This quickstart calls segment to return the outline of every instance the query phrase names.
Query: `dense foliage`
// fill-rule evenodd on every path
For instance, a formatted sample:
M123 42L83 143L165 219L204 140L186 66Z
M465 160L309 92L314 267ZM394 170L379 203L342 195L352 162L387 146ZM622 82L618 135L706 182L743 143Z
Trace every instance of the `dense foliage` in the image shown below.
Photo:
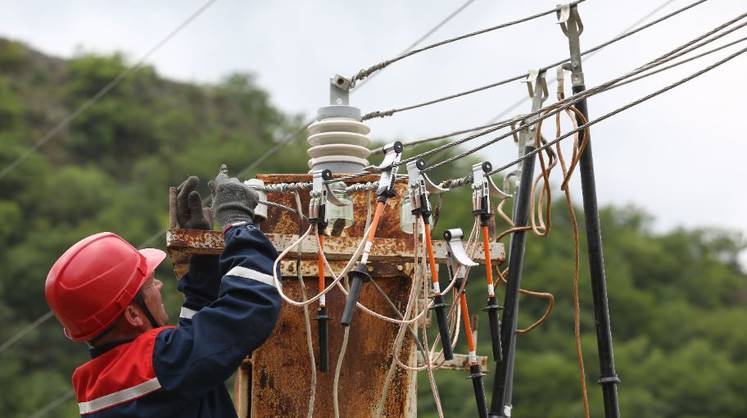
M134 73L31 156L0 179L0 262L4 267L0 280L0 344L47 311L42 287L47 270L58 254L79 238L101 230L114 230L133 242L162 247L167 208L166 189L190 173L208 179L222 161L238 170L300 126L300 119L283 115L247 75L233 75L216 85L179 84L162 78L150 67ZM617 366L623 382L620 392L624 417L741 417L747 415L747 280L736 259L745 242L730 232L711 229L676 230L661 234L653 232L650 219L640 208L606 208L602 216ZM547 239L529 238L524 287L554 292L558 302L550 321L530 334L519 338L514 415L518 417L581 417L581 407L572 328L571 282L573 250L568 217L559 203L553 217L554 231ZM68 61L43 56L17 43L0 40L0 169L7 166L45 135L53 126L123 70L127 64L122 56L80 55ZM50 320L0 355L0 409L5 417L25 417L70 390L70 372L87 357L84 346L67 343L56 321ZM583 338L593 416L601 416L600 389L594 384L598 371L588 276L583 268L582 287ZM439 374L441 394L448 417L474 417L471 387L463 372L445 371ZM306 166L305 148L299 140L258 167L263 172L303 172ZM467 227L471 217L464 189L460 198L445 202L440 224ZM545 309L541 301L523 297L520 324L528 324ZM426 381L420 383L420 416L435 415ZM75 417L77 408L68 401L47 416ZM173 281L165 292L172 317L179 303ZM471 286L473 311L482 307L482 285ZM481 329L480 352L488 353L487 329Z

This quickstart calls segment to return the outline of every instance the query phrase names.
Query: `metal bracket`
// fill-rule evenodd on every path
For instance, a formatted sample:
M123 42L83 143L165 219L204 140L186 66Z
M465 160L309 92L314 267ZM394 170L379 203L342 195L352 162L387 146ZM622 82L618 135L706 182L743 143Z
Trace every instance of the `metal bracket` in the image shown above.
M563 32L567 37L569 42L570 56L570 66L568 69L572 72L571 80L573 86L584 85L584 77L581 62L580 37L584 28L577 9L577 5L566 4L564 5L559 5L557 13L558 18L558 22Z
M402 142L396 141L386 145L382 148L385 154L384 159L377 168L381 173L376 192L377 196L387 195L388 197L394 193L394 184L398 168L398 164L401 158L403 150Z
M425 161L421 159L417 159L406 164L408 176L408 194L411 206L412 212L415 213L419 211L424 214L431 214L431 205L427 196L432 193L442 193L448 190L440 187L431 181L429 177L421 171L426 167Z
M491 190L497 194L500 200L504 200L509 198L513 195L507 193L498 186L489 175L492 170L492 164L487 161L482 163L474 164L472 168L473 211L473 213L485 211L486 215L491 215L490 204L490 192Z
M325 181L331 179L331 174L330 170L316 170L312 172L312 189L310 193L309 208L309 220L323 225L325 221L325 207L328 196L332 194L326 186L325 188Z
M538 71L533 79L532 79L534 86L531 91L533 92L532 99L532 113L535 113L541 109L543 102L547 99L549 95L544 71ZM533 140L536 134L536 121L539 119L539 115L532 115L528 121L529 126L528 128L529 140Z
M351 81L348 79L338 74L330 78L330 105L349 105L349 96L351 85Z
M465 269L459 267L473 267L478 265L478 263L474 262L468 255L462 241L463 233L462 228L456 228L452 229L449 229L444 232L444 238L446 242L448 250L447 255L448 255L449 263L455 276L463 280Z
M491 214L490 199L489 193L490 189L489 178L486 174L491 171L492 166L489 162L485 161L486 162L474 164L472 168L472 193L473 215L480 215L481 220L488 220Z
M542 95L543 102L549 96L547 84L544 75L544 71L537 69L535 70L529 70L526 78L521 82L526 83L529 95L533 99L535 95L535 89L540 87Z
M528 91L532 100L532 114L541 109L543 103L549 96L549 94L544 70L530 70L527 77L523 82L527 84ZM524 156L526 145L533 139L536 134L536 127L534 123L540 116L534 115L523 120L521 124L521 130L519 131L518 152L519 159ZM518 188L518 184L521 177L523 162L518 164L513 177L515 180L514 188Z
M558 100L562 100L560 99L565 96L564 91L565 75L564 71L566 70L561 66L557 68L556 73L556 82L557 88L556 92Z

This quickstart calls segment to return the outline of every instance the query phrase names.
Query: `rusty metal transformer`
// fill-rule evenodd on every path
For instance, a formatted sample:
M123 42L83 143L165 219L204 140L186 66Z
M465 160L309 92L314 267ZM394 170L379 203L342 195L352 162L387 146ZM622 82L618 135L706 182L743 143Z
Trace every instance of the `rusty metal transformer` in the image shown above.
M317 365L310 363L303 309L284 304L274 333L238 370L235 385L235 400L239 417L293 417L308 416L311 369ZM358 311L351 327L346 357L355 356L356 361L344 361L339 382L339 401L340 415L346 417L372 417L382 394L385 376L393 359L392 347L399 327ZM400 311L404 311L412 281L414 238L400 230L400 208L402 196L407 196L405 183L397 182L397 197L387 200L385 215L377 231L377 239L370 256L369 271ZM339 324L339 317L345 303L345 295L335 289L327 294L327 306L333 319L329 328L330 372L317 374L314 417L334 417L332 398L334 372L343 338L343 329ZM167 246L178 278L185 274L191 254L219 254L224 246L221 232L176 229L174 220L168 235ZM308 298L315 295L317 286L317 245L314 237L309 237L298 250L291 252L281 264L285 294L296 300L303 300L298 276L303 277ZM354 211L354 222L337 237L327 237L325 244L325 253L335 271L341 271L362 238L366 221L367 209L376 199L368 191L351 194ZM390 385L382 411L385 417L414 417L416 413L416 377L413 372L398 368ZM260 226L279 250L285 248L309 226L295 214L269 206L267 219ZM396 315L374 286L364 286L360 301L375 311L390 316ZM257 178L269 184L311 181L311 175L262 175ZM413 363L416 358L415 342L408 335L399 354L404 363ZM296 203L294 194L268 193L267 200L295 208ZM437 262L445 262L445 243L435 242ZM502 262L505 257L501 244L494 244L495 261ZM308 208L309 191L300 191L302 208ZM363 183L376 180L374 176L357 178L346 184ZM316 326L312 324L312 341L317 341ZM313 322L315 304L308 309ZM296 269L299 258L300 273Z

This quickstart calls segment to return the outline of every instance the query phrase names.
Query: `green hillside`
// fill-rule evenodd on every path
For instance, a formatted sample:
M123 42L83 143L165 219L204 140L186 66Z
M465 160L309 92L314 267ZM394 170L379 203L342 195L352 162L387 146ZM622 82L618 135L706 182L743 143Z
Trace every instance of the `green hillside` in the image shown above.
M0 344L48 311L42 292L45 275L58 254L83 236L102 230L116 231L132 242L163 246L164 236L153 235L167 226L167 187L179 183L188 173L208 179L222 161L239 171L280 140L301 127L302 117L286 115L272 105L270 96L255 85L250 75L234 74L215 85L196 85L166 80L148 66L132 74L35 153L0 179L0 305ZM653 232L653 219L638 207L604 208L602 221L608 276L608 284L623 417L747 417L747 278L736 260L746 241L729 231L704 228ZM528 335L519 337L515 388L514 417L582 417L573 335L572 287L573 253L570 225L564 206L558 201L554 213L552 234L546 238L528 238L524 287L555 293L556 308L548 322ZM83 54L68 60L48 57L15 42L0 39L0 171L25 152L59 122L125 69L129 62L121 55L102 56ZM67 342L56 321L51 319L0 355L0 416L24 418L70 390L71 371L88 357L84 346ZM582 266L582 330L593 416L602 416L596 350L588 275ZM471 385L463 372L442 371L438 376L446 417L475 417ZM302 172L306 170L305 146L301 138L257 167L258 172ZM458 225L468 228L471 217L468 190L459 190L443 207L439 228ZM522 297L520 325L527 325L544 312L544 302ZM420 381L419 416L436 416L426 379ZM166 282L167 303L173 318L180 302L173 280ZM76 417L77 407L71 401L50 412L49 417ZM470 286L474 313L483 306L483 285ZM465 163L437 172L437 178L464 175ZM480 352L489 353L488 329L481 329ZM172 275L166 267L160 274L169 280ZM486 377L489 391L493 376Z

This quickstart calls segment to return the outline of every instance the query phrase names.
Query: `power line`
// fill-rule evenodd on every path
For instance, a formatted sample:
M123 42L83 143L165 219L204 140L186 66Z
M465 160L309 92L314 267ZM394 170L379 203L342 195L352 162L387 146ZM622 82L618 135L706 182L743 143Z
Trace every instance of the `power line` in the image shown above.
M738 16L658 57L628 73L580 93L526 115L522 118L543 115L538 119L544 119L556 114L577 102L593 95L607 91L618 86L619 82L654 68L699 48L723 37L747 24L743 23L718 34L716 34L747 16L747 12ZM503 122L494 127L478 133L437 147L400 161L397 165L402 165L415 160L459 145L504 127L520 119L515 118L507 122ZM426 172L469 155L518 132L521 128L517 128L508 133L492 139L482 144L432 165L428 165L423 171ZM332 182L344 181L357 178L370 173L365 172L327 181ZM649 76L655 73L649 73L637 78L639 79Z
M493 175L523 161L525 159L530 158L536 154L577 133L597 123L607 119L670 90L694 79L747 52L747 47L736 52L693 74L667 86L612 111L602 116L583 124L561 136L539 147L527 154L489 172L488 175Z
M406 147L448 138L454 136L498 125L504 125L507 120L501 120L508 115L531 100L530 96L524 96L503 110L484 124L473 128L456 131L446 134L420 139L405 143L404 146ZM618 34L617 37L622 37L635 29L642 23L677 0L667 0L650 11ZM585 62L592 58L599 50L599 48L582 57L582 62ZM554 75L548 82L550 86L557 81ZM380 153L382 149L375 149L372 154ZM700 3L696 2L685 7L689 8ZM634 80L629 80L622 84L626 84ZM665 67L666 70L671 67ZM662 69L656 72L664 71ZM728 47L726 45L721 48ZM647 76L640 76L642 78Z
M69 391L54 400L45 406L30 415L29 414L29 418L40 418L46 416L50 412L69 400L74 397L75 393L73 390L69 390Z
M490 89L523 79L527 77L529 73L525 73L496 82L465 91L434 99L408 106L381 111L373 111L363 116L362 120L366 120L391 116L398 113L423 107L465 96ZM634 30L622 34L582 52L581 56L592 54L601 49L657 24L687 10L705 2L709 0L699 0L664 16ZM567 58L543 67L539 71L544 71L548 69L562 64L570 60Z
M3 343L0 347L0 353L4 352L8 348L14 344L19 340L45 322L53 316L52 312L48 311L33 322L22 329L10 338Z
M517 122L526 117L543 115L538 119L544 119L556 114L581 100L617 87L620 82L661 65L719 39L740 28L744 27L747 23L743 23L722 33L718 33L734 23L747 17L746 12L685 43L626 74L606 82L580 93L526 115L494 124L487 125L493 127L461 139L456 140L402 160L395 165L399 166L423 157L431 155L462 144ZM504 135L492 139L471 149L448 158L435 164L429 165L422 171L426 172L469 155L518 132L521 128L516 128ZM333 183L355 179L373 173L367 169L366 171L330 180L326 183ZM636 79L647 77L658 72L660 71L644 74ZM471 131L478 128L464 130ZM707 39L715 34L713 38Z
M401 56L411 51L426 39L445 25L475 1L476 0L468 0L452 12L437 24L406 48L399 54ZM379 72L377 71L355 84L357 89L361 87L379 74Z
M509 163L495 169L486 174L493 175L523 161L525 158L530 158L535 154L576 133L650 99L664 93L689 81L725 63L746 52L747 52L747 47L713 64L676 82L614 110L600 117L590 121L563 135L537 148L533 151ZM493 139L484 144L478 146L456 156L452 157L426 168L431 169L452 161L456 159L462 158L486 146L506 137L507 135ZM471 182L470 176L466 176L458 179L446 180L450 184L454 184L458 186ZM543 115L540 120L558 113L569 106L565 105ZM573 99L574 102L581 100L589 96L584 95ZM543 108L539 112L546 112L548 108Z
M218 0L209 0L191 14L142 56L135 65L127 69L122 72L75 110L61 121L45 135L32 147L3 169L0 173L0 180L43 145L68 126L70 122L79 116L114 88L130 74L138 70L144 65L145 61L173 38L207 9ZM33 330L41 325L52 317L52 312L50 311L38 318L28 326L17 333L0 346L0 354L4 351Z
M356 82L364 79L372 74L381 70L394 63L411 56L434 48L462 40L526 22L551 14L555 13L560 9L561 5L557 7L522 18L480 30L465 34L428 45L418 49L414 49L408 52L401 54L395 58L383 61L360 71L350 78L351 84L351 88L354 87ZM578 0L570 4L573 6L586 0Z
M0 179L1 179L63 130L75 119L113 89L126 78L130 74L139 70L151 56L167 43L187 26L213 4L218 0L209 0L194 12L143 55L136 64L123 71L87 100L75 110L58 123L44 136L0 172Z
M618 37L621 37L631 32L639 25L672 3L677 0L667 0L647 13L621 32L619 33ZM525 96L502 111L490 120L487 123L492 123L501 119L518 108L531 100L530 96ZM587 55L582 57L582 62L588 61L592 57L599 51L597 50L591 52ZM700 3L697 2L687 6L687 8L693 7ZM549 85L557 81L555 77L550 80Z
M625 85L664 71L684 64L717 52L742 42L747 41L747 37L744 37L712 49L702 53L686 59L677 62L667 66L662 67L656 70L627 80L616 85L615 84L615 88Z
M618 87L619 82L629 79L641 73L652 69L721 38L738 29L747 25L745 22L710 39L706 39L738 21L747 17L747 13L744 13L668 52L628 73L580 93L531 113L524 117L538 116L542 120L561 112L579 101L614 88ZM489 140L484 143L425 168L424 173L438 167L462 158L499 141L519 131L522 128L517 128L504 135ZM401 164L456 146L482 135L482 132L474 135L443 145L401 161ZM494 128L484 132L492 132L498 128Z
M532 99L528 96L524 96L503 110L484 124L480 126L426 138L416 140L403 144L406 146L417 145L447 138L458 135L496 126L506 127L512 119L502 120L503 118ZM618 34L614 39L623 39L628 36L665 19L695 6L704 1L699 1L688 5L650 23L636 30L636 27L675 1L676 0L667 0L650 11ZM583 62L587 61L595 55L601 48L596 48L581 58ZM654 73L650 73L628 81L622 84L627 84L635 80L646 77ZM666 69L685 63L685 61L662 69L655 72L660 72ZM556 82L554 75L547 84L551 84ZM375 149L373 153L380 153L381 149ZM698 55L686 61L690 61L699 57ZM492 132L492 130L483 132L482 135ZM734 43L717 48L722 49ZM701 55L707 55L707 52Z

